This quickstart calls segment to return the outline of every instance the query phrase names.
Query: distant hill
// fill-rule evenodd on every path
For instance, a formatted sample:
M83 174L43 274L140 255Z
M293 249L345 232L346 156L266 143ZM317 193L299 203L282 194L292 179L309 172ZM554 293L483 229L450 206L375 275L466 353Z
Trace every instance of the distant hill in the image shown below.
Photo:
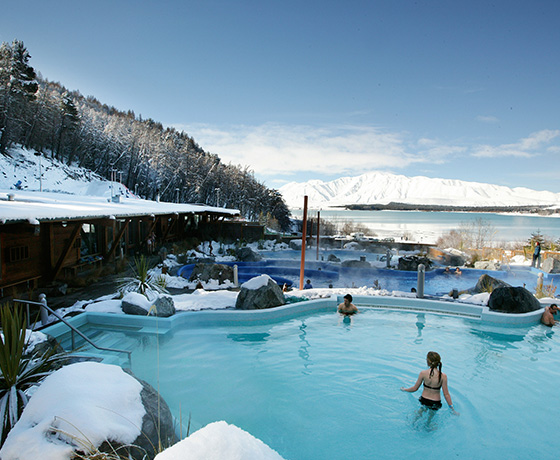
M557 208L560 204L560 194L546 191L537 191L521 187L512 188L489 184L456 180L430 178L421 176L409 177L381 172L373 172L354 177L344 177L328 182L313 180L303 183L290 182L279 189L290 208L302 208L303 198L307 194L310 207L360 207L364 209L371 209L373 205L394 209L410 209L412 204L419 208L429 209L434 208L491 208L495 211L513 207L548 207Z

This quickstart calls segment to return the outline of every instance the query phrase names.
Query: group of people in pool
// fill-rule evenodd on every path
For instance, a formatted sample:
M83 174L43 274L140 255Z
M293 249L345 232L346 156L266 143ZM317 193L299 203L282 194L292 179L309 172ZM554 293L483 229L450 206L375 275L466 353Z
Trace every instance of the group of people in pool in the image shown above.
M448 266L447 266L444 271L443 273L448 275L453 273L458 276L462 275L462 272L459 267L455 267L457 268L452 272L450 267Z
M442 407L441 396L441 391L451 410L456 414L448 388L448 384L447 375L442 372L442 364L440 355L437 352L429 351L426 358L428 369L421 371L415 384L409 388L401 387L401 390L412 393L417 391L422 384L423 390L419 400L422 405L428 409L437 410ZM352 295L346 293L343 303L339 304L337 309L339 313L345 316L353 315L359 312L358 308L352 303L353 299ZM554 316L559 310L557 304L553 304L545 308L541 321L544 325L551 326L555 324Z
M430 351L427 355L427 361L428 369L421 371L415 384L409 388L401 388L402 391L413 392L417 391L422 384L423 386L423 392L419 399L420 403L427 408L434 410L438 410L442 407L441 398L441 391L443 391L444 398L451 409L455 413L451 397L449 393L446 374L442 372L441 356L437 352ZM339 313L345 316L353 315L359 312L358 308L352 303L353 299L352 295L346 293L343 303L339 304L337 309Z
M401 388L402 391L413 392L417 391L422 384L423 386L423 392L419 399L420 403L427 408L434 410L438 410L442 407L440 391L443 391L444 398L451 409L455 412L451 397L449 393L446 374L442 372L441 356L437 352L430 351L427 355L427 361L428 369L421 371L415 384L409 388ZM359 312L358 308L352 303L353 297L349 294L345 294L343 303L338 305L338 312L346 316L355 314Z

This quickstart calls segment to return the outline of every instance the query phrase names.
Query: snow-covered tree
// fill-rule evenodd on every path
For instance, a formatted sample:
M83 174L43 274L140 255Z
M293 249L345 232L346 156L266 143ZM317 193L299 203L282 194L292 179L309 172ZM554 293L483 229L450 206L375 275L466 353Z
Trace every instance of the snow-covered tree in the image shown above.
M11 143L20 142L24 139L25 129L27 125L23 122L26 115L29 115L29 102L33 101L38 88L35 71L29 64L30 56L22 41L14 40L12 44L2 43L0 47L0 153L4 154Z

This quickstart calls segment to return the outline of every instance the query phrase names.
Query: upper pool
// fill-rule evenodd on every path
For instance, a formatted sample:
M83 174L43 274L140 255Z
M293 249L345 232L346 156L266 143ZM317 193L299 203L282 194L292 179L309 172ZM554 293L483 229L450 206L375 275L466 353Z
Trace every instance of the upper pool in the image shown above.
M359 304L362 312L347 323L335 313L333 304L312 312L294 310L295 314L282 317L274 312L204 312L178 315L176 319L141 319L160 335L98 329L97 340L132 346L133 372L160 390L177 419L182 412L183 423L192 414L191 432L216 420L225 420L249 432L276 450L287 460L322 459L413 459L424 458L495 459L558 458L554 443L560 403L553 390L560 377L560 339L556 330L537 324L510 326L492 325L479 319L422 312L390 311ZM418 394L401 393L399 387L412 385L425 364L425 355L432 349L442 354L444 372L448 373L450 390L459 416L455 416L445 407L430 421L425 415L418 417Z
M399 291L408 292L417 286L418 275L416 271L406 271L386 268L383 263L370 267L345 267L338 263L331 263L323 261L306 260L304 279L310 279L314 288L339 287L351 288L360 287L377 287L390 291ZM425 293L431 295L447 295L452 289L466 290L475 286L481 275L486 274L503 281L513 286L523 286L535 294L538 278L538 272L530 267L514 266L498 270L485 270L462 268L461 276L454 273L445 274L442 267L425 271ZM266 260L255 262L227 262L231 265L238 264L240 275L250 273L252 277L263 273L288 279L295 287L299 286L300 268L300 261L292 257L297 251L286 250L282 251L261 251ZM344 260L359 260L362 256L368 263L375 263L379 254L345 250L329 251ZM552 283L557 286L560 275L543 273L545 285ZM184 266L187 279L194 265Z

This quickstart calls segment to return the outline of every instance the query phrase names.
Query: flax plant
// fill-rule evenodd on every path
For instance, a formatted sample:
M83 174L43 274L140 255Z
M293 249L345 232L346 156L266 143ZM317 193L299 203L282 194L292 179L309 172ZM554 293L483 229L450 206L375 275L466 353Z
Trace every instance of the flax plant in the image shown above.
M55 355L53 350L47 352L41 356L24 356L27 343L26 334L26 316L19 310L7 304L0 307L0 318L3 333L0 337L0 395L0 445L2 445L11 429L19 419L29 399L25 391L36 385L54 370L56 362L60 359L61 355Z
M157 276L150 272L148 259L144 256L134 259L134 266L132 266L133 276L123 278L119 285L119 290L122 294L129 292L137 292L145 296L150 300L150 295L163 293L167 292L165 286L165 281L163 277Z

